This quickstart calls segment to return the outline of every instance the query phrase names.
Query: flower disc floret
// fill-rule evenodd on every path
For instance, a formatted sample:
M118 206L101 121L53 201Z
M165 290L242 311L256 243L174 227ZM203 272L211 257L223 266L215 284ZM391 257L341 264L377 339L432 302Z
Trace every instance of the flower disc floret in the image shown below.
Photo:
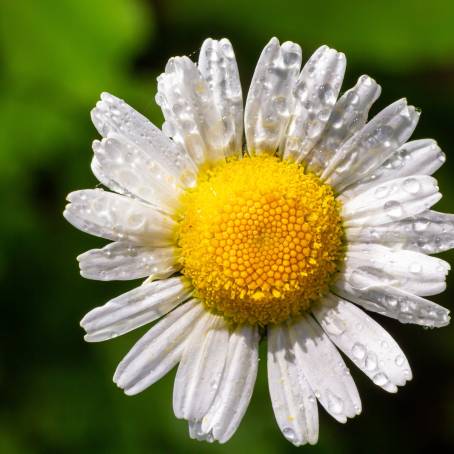
M183 273L192 280L196 294L211 311L222 315L233 322L264 325L281 322L304 311L325 292L337 268L342 255L343 233L339 204L330 186L324 184L314 175L305 172L302 166L270 156L254 156L228 162L202 173L195 187L183 197L183 214L179 232Z

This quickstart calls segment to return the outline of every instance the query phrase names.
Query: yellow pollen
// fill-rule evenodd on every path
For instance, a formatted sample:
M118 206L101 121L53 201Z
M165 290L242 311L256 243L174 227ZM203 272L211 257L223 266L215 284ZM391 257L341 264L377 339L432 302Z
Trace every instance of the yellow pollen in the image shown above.
M200 174L197 185L183 196L182 204L183 208L179 232L182 271L193 283L195 293L212 312L222 315L231 322L265 325L284 321L307 310L313 302L326 292L342 256L343 232L339 204L331 188L297 164L270 156L256 156L230 161Z

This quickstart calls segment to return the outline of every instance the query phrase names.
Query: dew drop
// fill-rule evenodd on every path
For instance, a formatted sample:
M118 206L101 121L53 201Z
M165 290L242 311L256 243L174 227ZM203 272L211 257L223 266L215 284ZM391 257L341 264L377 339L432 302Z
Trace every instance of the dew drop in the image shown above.
M333 120L332 123L332 127L335 129L340 129L344 125L344 121L342 116L341 115L337 115Z
M330 392L327 393L328 407L329 411L334 414L341 414L343 411L344 407L344 403L342 399Z
M285 65L290 66L296 65L299 64L300 58L300 54L297 52L292 51L288 51L288 52L283 53L283 60Z
M392 218L399 218L403 215L403 210L401 204L397 201L387 201L384 205L384 209L387 215Z
M411 273L418 274L422 272L422 267L420 263L414 262L409 265L409 270Z
M375 375L374 374L373 381L374 383L379 386L383 386L387 384L389 381L388 377L383 373L379 373Z
M298 84L297 85L294 90L294 95L300 102L304 102L307 98L308 94L308 90L306 84L302 82Z
M283 434L286 439L292 442L293 441L296 439L296 435L294 430L288 427L287 427L282 430Z
M365 366L368 371L372 371L376 369L378 365L378 363L376 355L372 353L371 353L367 355L365 362Z
M221 44L221 48L225 56L229 59L235 58L234 57L234 52L232 47L228 42L224 42Z
M384 349L388 349L389 347L388 343L386 341L382 341L381 343L381 347Z
M404 365L405 360L403 356L404 355L398 355L397 357L396 355L395 362L396 366L401 367Z
M326 105L331 106L335 104L336 98L335 94L332 88L329 84L322 84L324 85L320 85L318 89L319 97L322 103Z
M349 103L353 106L357 105L359 103L360 99L359 95L354 91L353 91L348 94L348 98L347 98Z
M285 97L283 96L278 96L274 98L273 99L273 103L276 110L278 114L282 116L286 116L289 114L288 109L287 101Z
M404 179L403 186L404 190L411 194L416 194L421 190L421 186L419 182L416 178L409 178L405 180Z
M352 348L352 355L358 360L362 360L365 358L366 354L366 349L364 345L359 343L355 343Z

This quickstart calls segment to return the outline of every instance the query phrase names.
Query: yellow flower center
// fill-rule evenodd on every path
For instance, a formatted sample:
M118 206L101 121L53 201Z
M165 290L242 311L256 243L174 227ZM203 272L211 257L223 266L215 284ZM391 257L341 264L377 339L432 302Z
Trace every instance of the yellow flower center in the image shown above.
M208 309L223 316L234 323L244 323L264 325L281 322L304 311L326 291L342 255L343 231L338 202L331 188L297 164L270 156L256 156L230 161L200 174L197 185L183 196L183 214L179 232L179 242L183 275L191 279L197 295Z

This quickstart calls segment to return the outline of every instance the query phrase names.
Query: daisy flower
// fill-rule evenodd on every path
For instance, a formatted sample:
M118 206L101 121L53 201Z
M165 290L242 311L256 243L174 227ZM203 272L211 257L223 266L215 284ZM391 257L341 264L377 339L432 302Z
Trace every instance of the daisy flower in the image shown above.
M404 322L439 328L449 323L448 310L425 298L444 291L449 264L431 255L454 247L454 216L429 210L442 197L432 175L446 159L435 141L428 139L409 141L420 113L401 98L367 121L369 109L380 94L380 87L371 77L363 76L338 98L346 65L345 55L326 46L320 47L301 69L302 55L299 45L274 38L265 46L256 67L244 107L238 70L232 46L227 39L204 41L197 64L186 57L171 58L159 78L156 102L161 106L165 120L162 131L123 101L105 92L92 112L92 121L103 138L93 142L92 170L100 182L111 191L91 189L72 192L63 216L81 231L113 241L101 249L90 250L78 257L82 276L103 281L147 278L141 285L89 312L81 321L88 343L114 338L160 318L120 362L113 381L130 396L144 390L178 365L172 402L176 417L188 420L191 438L224 443L235 433L249 404L257 374L259 341L266 340L269 390L276 421L284 437L295 445L314 444L318 438L318 402L332 417L343 423L361 412L361 400L341 351L378 386L392 393L413 377L406 357L392 337L362 310L369 310Z

